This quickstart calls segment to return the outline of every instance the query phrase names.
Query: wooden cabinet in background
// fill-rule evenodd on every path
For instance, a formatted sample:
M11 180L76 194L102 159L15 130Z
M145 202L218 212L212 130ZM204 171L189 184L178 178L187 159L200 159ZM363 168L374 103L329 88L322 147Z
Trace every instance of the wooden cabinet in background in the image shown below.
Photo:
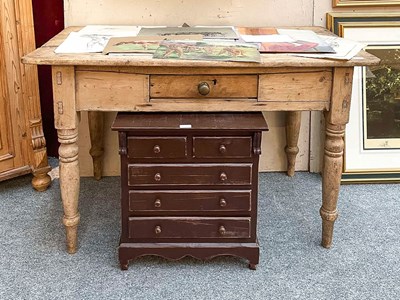
M36 66L21 64L21 57L35 49L34 33L31 1L21 0L0 0L0 124L0 181L28 173L33 173L32 185L37 190L45 190L51 181L47 173L50 169L47 158L45 137L43 133L38 85L37 70Z

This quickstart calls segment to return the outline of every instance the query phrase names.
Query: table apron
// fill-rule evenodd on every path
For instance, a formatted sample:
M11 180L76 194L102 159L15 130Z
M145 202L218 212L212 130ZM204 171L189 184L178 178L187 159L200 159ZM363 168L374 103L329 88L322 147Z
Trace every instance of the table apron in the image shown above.
M247 74L229 74L221 75L205 74L195 75L177 75L171 81L171 75L140 74L106 70L75 70L76 98L76 111L215 111L275 111L328 110L332 91L332 71L327 69L320 69L303 71L291 69L286 73L278 68L275 73L246 75ZM204 95L196 94L198 84L209 81L212 86L210 95ZM167 83L162 86L162 93L154 93L154 88L161 89L154 86L154 82L162 80L164 75L167 82L177 83L169 88ZM242 80L245 84L242 89L248 88L248 92L242 91L236 96L228 89L237 90L235 83ZM213 89L219 92L213 93Z

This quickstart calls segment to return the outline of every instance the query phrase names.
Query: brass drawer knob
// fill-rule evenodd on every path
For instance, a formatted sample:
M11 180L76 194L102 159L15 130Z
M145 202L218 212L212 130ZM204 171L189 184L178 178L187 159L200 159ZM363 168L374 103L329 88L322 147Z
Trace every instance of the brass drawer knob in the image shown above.
M223 144L221 144L219 148L219 152L222 154L226 153L227 149L225 145Z
M226 181L228 178L226 173L224 172L223 171L220 175L220 180L222 181Z
M206 82L200 82L198 85L198 91L201 95L205 96L209 94L210 92L210 87L208 83Z
M219 234L221 235L225 235L226 234L226 230L224 226L220 226L219 229Z
M161 149L159 145L155 145L153 148L153 152L156 154L160 153L161 151Z
M221 198L219 203L220 205L220 207L226 207L227 203L225 198Z
M154 203L154 207L156 208L160 208L161 206L161 200L160 199L156 199Z
M161 227L162 226L155 226L154 232L156 233L154 234L158 234L157 235L161 233L162 232Z
M155 181L160 181L161 179L161 174L160 173L156 173L154 176Z

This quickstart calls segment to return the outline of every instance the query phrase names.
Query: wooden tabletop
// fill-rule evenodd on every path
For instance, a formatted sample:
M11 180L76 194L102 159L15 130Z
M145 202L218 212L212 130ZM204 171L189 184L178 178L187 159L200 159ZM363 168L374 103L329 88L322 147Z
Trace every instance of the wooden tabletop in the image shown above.
M360 51L357 56L350 60L344 60L322 59L299 57L288 54L261 54L261 63L212 61L179 60L157 59L153 59L151 54L147 55L136 55L110 56L99 53L61 54L56 54L54 51L66 38L70 32L79 31L83 27L68 27L54 37L41 47L23 57L21 62L29 64L46 65L102 66L110 66L163 67L204 67L243 68L289 67L330 67L367 66L379 64L380 59L364 51ZM319 34L332 35L332 33L321 27L296 27L299 29L305 29L312 30Z

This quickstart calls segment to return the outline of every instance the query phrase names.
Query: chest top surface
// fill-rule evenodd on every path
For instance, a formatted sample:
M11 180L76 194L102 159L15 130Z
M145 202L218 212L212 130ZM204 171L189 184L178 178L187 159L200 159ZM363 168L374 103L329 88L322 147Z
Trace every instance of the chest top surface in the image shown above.
M252 130L263 131L268 130L267 124L262 114L258 112L248 112L244 113L119 113L112 126L112 130L125 131L133 131L138 130L142 131L167 130L183 130L187 131L206 130L223 130L246 131Z

